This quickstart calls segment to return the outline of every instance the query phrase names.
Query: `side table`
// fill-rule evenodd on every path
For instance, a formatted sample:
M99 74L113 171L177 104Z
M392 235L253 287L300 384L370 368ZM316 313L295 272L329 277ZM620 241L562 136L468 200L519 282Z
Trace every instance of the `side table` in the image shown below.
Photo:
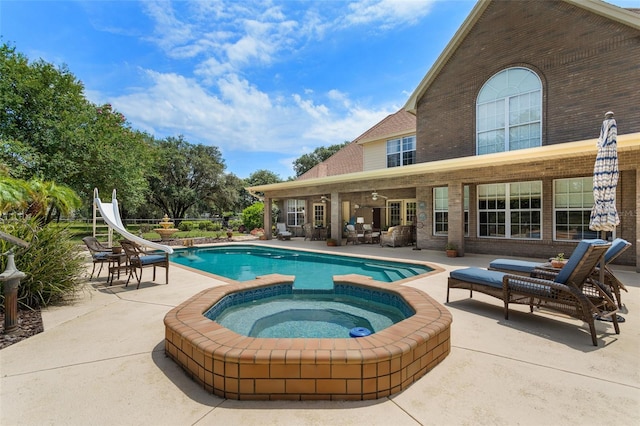
M117 273L117 278L120 279L120 271L124 269L125 273L128 269L128 265L126 261L126 257L125 253L111 253L106 256L108 263L108 273L107 284L112 285L115 276Z

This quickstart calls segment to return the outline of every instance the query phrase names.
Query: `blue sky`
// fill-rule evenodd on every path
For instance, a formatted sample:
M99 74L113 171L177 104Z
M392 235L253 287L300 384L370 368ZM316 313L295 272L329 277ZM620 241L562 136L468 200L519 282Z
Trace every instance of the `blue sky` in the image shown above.
M183 134L189 142L218 146L225 161L227 171L244 179L258 169L269 169L284 179L294 175L291 162L316 148L352 140L386 116L400 109L472 9L476 1L462 0L387 0L329 1L285 0L139 1L127 0L95 1L55 1L3 0L0 4L0 32L3 42L11 43L31 60L40 58L57 65L64 64L84 84L86 97L96 104L109 103L125 115L133 128L149 132L158 138ZM623 7L638 6L638 1L619 0L610 2Z

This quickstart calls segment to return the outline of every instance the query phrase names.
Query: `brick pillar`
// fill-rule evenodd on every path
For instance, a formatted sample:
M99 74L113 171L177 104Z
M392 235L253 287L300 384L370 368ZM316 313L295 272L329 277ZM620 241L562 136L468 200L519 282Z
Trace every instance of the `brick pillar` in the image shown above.
M264 196L264 210L263 215L265 235L268 240L272 239L272 202L271 198Z
M458 256L464 256L464 185L460 182L453 182L448 184L448 242L457 245Z
M636 245L635 243L636 257L635 264L636 268L636 272L640 272L640 249L638 248L640 243L640 187L640 168L636 168L636 184L635 193L636 197L635 208L636 215L635 213L636 223L635 229Z
M336 240L337 244L341 246L342 234L341 201L338 192L333 192L330 194L331 202L331 233L330 237Z

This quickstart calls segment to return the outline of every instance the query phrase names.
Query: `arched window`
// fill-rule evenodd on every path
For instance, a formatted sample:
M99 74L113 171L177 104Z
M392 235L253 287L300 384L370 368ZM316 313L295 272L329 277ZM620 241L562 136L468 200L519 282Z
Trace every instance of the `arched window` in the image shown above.
M525 68L509 68L498 73L488 80L481 89L476 102L476 151L479 155L541 146L541 137L542 85L538 76L530 70Z

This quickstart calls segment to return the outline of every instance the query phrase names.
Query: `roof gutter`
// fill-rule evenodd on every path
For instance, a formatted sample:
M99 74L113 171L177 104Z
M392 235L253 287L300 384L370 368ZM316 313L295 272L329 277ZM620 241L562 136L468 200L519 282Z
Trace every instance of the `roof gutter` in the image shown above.
M246 188L250 193L292 189L324 185L332 185L351 182L400 177L430 173L440 173L448 171L458 171L468 169L474 169L491 166L525 164L529 162L554 159L568 160L570 158L593 154L594 160L597 152L597 138L580 141L561 143L557 144L506 152L482 155L478 155L416 164L408 166L380 169L312 179L290 181L273 184L255 186ZM630 134L618 135L617 145L619 151L640 150L640 132Z

